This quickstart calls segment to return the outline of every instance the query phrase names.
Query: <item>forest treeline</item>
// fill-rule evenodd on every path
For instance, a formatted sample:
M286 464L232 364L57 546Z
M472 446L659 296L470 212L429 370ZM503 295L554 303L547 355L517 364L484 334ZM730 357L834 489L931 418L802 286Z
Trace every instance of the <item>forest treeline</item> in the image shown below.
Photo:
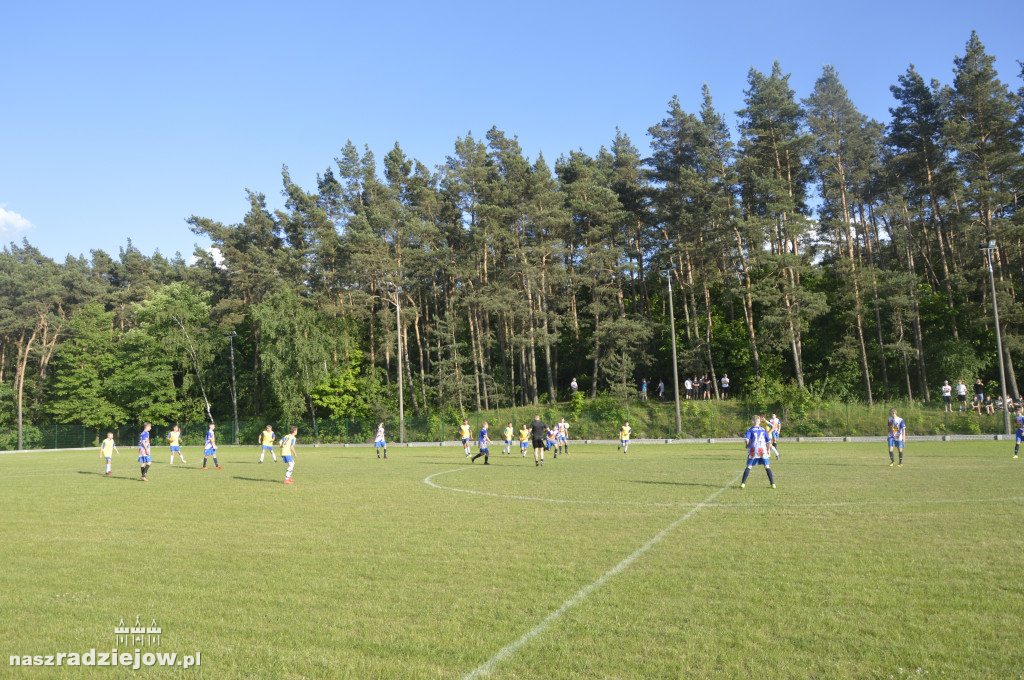
M97 428L144 419L165 422L231 414L230 343L234 349L238 410L251 418L366 417L395 412L400 346L406 409L475 410L564 398L573 377L588 397L633 395L642 377L672 381L666 277L671 276L681 375L729 373L735 391L786 389L821 398L930 400L944 380L998 379L989 271L980 243L995 240L992 262L1001 322L1008 391L1018 398L1015 369L1024 354L1022 190L1024 186L1024 88L1003 83L978 36L972 33L962 56L954 57L952 83L928 82L911 66L896 79L888 123L872 120L857 110L834 69L827 65L806 98L799 98L777 62L768 73L750 69L736 131L730 129L705 86L700 110L687 113L673 97L663 118L650 126L647 158L622 131L594 154L572 150L554 161L527 158L515 137L498 129L457 139L445 164L432 168L406 156L397 142L379 165L372 151L348 143L312 187L299 187L283 169L284 209L270 211L263 193L247 192L250 208L235 225L192 216L188 223L214 247L196 250L192 261L140 253L129 242L116 259L101 250L55 263L27 243L11 244L0 256L0 426L77 422Z

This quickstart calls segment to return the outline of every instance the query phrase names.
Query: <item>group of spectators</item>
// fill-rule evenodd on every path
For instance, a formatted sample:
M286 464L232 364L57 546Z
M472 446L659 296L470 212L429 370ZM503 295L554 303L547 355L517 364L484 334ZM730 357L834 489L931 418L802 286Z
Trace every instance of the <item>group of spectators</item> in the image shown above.
M713 379L706 374L699 377L687 377L684 382L684 399L689 400L709 400L713 398ZM720 396L724 399L729 397L730 381L727 374L723 374L720 380ZM640 385L640 400L648 400L650 379L643 378ZM664 381L659 379L655 388L656 395L659 400L665 400L665 386Z
M967 400L968 388L961 379L955 388L958 404L959 412L965 412L969 409L981 414L993 414L997 411L1002 410L1004 406L1001 396L994 397L987 394L984 383L979 377L974 384L974 395L969 405ZM944 410L952 412L953 396L954 387L950 386L949 381L945 381L941 389L944 406ZM1006 408L1012 411L1015 405L1011 396L1007 396Z

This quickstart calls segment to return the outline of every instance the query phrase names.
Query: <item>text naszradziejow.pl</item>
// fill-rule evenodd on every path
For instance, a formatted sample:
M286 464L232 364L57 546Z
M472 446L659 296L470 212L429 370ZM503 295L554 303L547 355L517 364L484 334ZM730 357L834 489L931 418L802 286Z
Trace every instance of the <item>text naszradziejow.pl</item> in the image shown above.
M117 666L135 669L154 666L188 668L201 665L201 653L197 652L193 655L179 655L175 652L165 653L141 652L140 648L131 652L120 652L116 649L106 652L98 652L95 648L85 653L64 652L53 655L10 655L10 666Z

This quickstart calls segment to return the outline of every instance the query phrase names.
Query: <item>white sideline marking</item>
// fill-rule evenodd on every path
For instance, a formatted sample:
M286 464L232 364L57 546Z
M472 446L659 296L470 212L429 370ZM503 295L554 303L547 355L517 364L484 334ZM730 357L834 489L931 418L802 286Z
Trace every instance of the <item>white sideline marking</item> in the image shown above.
M739 474L727 484L712 494L685 514L663 529L651 539L594 582L583 588L533 628L518 639L500 650L493 656L474 670L463 677L463 680L471 680L485 676L498 664L513 654L532 640L566 612L581 602L613 577L626 569L642 555L677 527L690 518L714 499L733 485L742 476Z

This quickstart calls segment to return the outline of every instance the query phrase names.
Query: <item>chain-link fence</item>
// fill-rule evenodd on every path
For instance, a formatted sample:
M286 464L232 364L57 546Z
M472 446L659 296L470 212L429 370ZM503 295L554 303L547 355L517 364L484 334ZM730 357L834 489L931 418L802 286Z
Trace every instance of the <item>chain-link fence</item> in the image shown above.
M476 436L484 422L489 422L489 438L500 442L504 428L511 422L516 432L537 414L550 426L564 417L568 423L570 439L615 439L624 422L629 419L633 439L708 438L739 437L748 427L755 411L768 417L776 412L782 422L782 436L885 436L890 406L896 406L911 435L976 434L1004 434L1002 412L970 409L945 411L941 404L900 403L874 405L837 403L798 407L776 403L760 409L739 401L684 401L681 405L681 431L676 433L673 403L667 401L598 409L585 409L573 414L569 403L478 412L465 415ZM119 447L134 447L142 426L138 424L96 429L76 424L25 425L24 449L53 449L97 446L111 430ZM308 419L293 423L270 422L279 438L293 425L299 426L299 443L335 444L372 442L379 421L366 419ZM458 439L462 417L449 412L405 416L404 442L433 442ZM257 446L267 421L247 419L238 422L238 444ZM183 446L202 446L207 429L206 422L180 423ZM151 435L152 446L165 446L173 423L154 423ZM218 422L217 436L219 444L232 444L235 440L234 423L228 419ZM14 428L0 429L0 450L12 450L18 447ZM399 442L401 431L397 416L384 420L388 441Z

